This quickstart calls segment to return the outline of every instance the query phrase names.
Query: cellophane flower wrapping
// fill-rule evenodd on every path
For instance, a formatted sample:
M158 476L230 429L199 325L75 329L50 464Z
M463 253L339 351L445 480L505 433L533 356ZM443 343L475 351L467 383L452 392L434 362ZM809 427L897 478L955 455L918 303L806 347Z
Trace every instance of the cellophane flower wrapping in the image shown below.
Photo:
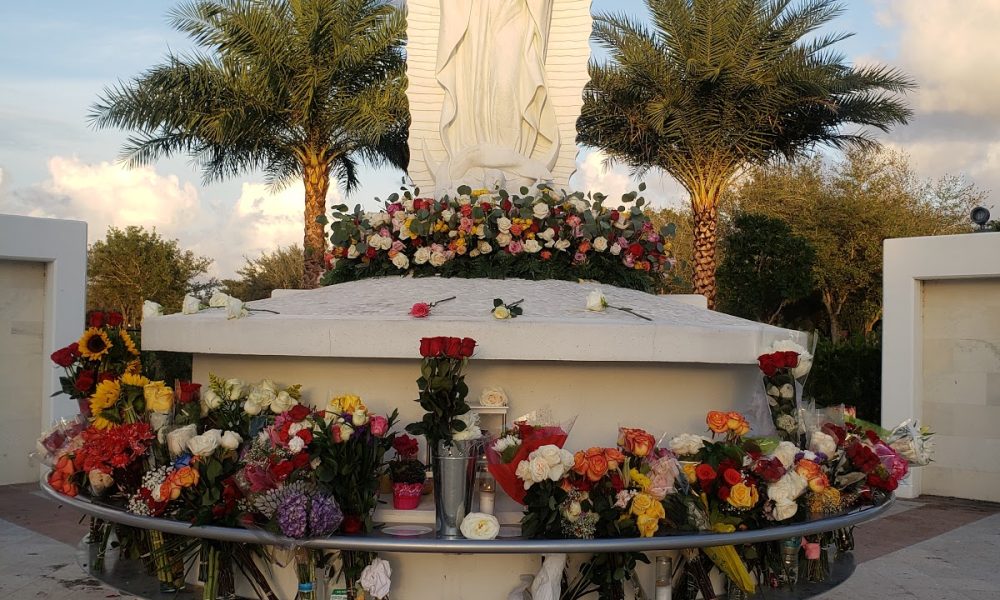
M523 505L526 492L523 482L515 475L518 464L527 458L530 453L544 445L554 445L560 448L564 446L575 422L576 416L561 423L552 423L550 418L546 417L548 411L534 411L516 421L513 427L502 435L492 438L486 448L486 455L489 471L503 490L514 500ZM497 450L497 442L505 438L512 442L511 435L519 442L509 462L504 460L504 453Z

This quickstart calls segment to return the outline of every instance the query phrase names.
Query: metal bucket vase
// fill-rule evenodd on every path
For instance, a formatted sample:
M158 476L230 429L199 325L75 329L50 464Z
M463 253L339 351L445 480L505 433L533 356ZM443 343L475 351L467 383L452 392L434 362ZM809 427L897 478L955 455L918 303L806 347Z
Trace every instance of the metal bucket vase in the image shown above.
M432 459L434 488L436 536L446 538L461 538L460 527L463 519L471 510L476 474L476 463L480 449L479 440L462 441L440 442Z

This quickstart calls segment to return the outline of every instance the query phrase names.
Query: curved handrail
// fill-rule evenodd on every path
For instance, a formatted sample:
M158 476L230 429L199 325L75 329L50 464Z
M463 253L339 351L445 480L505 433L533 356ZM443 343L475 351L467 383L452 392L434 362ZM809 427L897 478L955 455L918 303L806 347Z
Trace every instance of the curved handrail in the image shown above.
M212 526L195 526L179 521L136 515L120 509L78 497L68 497L56 492L44 479L40 485L42 490L54 499L92 516L129 526L185 536L252 544L377 552L493 554L594 553L637 551L644 552L753 543L815 534L852 526L882 516L895 502L894 496L880 505L852 510L845 513L792 524L730 533L687 533L646 538L570 539L542 539L502 538L491 540L450 539L438 538L431 534L409 537L398 537L379 532L361 536L338 535L322 538L294 539L259 530Z

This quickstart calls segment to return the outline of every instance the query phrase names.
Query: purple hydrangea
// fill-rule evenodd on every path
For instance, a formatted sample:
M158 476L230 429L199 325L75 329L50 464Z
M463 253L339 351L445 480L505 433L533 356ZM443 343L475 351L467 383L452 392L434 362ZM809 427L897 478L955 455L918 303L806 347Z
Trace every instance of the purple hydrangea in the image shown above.
M310 534L314 536L324 536L332 534L340 525L343 519L343 514L336 502L331 496L316 493L312 498L312 503L309 518L310 530Z
M301 538L307 535L309 497L300 492L294 492L287 495L280 504L277 511L277 520L282 533L286 536L294 538Z

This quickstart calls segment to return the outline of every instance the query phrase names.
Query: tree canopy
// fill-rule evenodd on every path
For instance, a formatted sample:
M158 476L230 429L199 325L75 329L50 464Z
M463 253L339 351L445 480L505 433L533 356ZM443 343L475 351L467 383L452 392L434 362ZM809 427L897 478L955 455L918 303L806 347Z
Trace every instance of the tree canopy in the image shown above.
M164 239L155 230L149 231L137 226L123 228L109 227L105 239L94 242L88 249L88 267L87 302L88 310L114 310L122 313L127 324L135 326L140 323L144 299L162 304L166 312L179 312L185 294L198 291L211 283L199 284L195 278L205 274L212 261L180 248L177 241Z
M593 38L609 52L607 62L592 62L578 129L578 142L603 149L612 158L640 172L658 167L678 180L690 194L694 224L694 290L707 296L714 307L718 204L728 185L744 168L780 157L792 157L820 143L842 148L875 146L868 128L884 130L907 122L911 113L898 96L913 87L912 81L896 69L878 65L852 67L833 47L849 35L818 32L843 11L835 0L796 2L765 0L646 0L651 16L650 26L623 14L603 14L595 17Z
M171 23L199 47L189 54L170 53L165 60L131 81L106 89L92 109L91 123L98 128L119 128L133 132L123 148L123 157L132 167L181 153L191 156L202 169L206 182L262 170L271 184L281 187L296 179L305 182L304 241L304 284L315 287L323 268L325 245L323 225L316 220L326 213L326 198L332 174L349 193L358 183L357 168L359 160L405 168L409 159L406 143L408 122L403 51L405 21L401 11L387 0L200 0L184 4L170 12Z
M245 265L236 271L240 279L222 280L224 291L232 296L248 301L269 298L274 289L300 289L302 282L302 248L296 245L278 248L271 252L262 252L258 258L245 258Z

